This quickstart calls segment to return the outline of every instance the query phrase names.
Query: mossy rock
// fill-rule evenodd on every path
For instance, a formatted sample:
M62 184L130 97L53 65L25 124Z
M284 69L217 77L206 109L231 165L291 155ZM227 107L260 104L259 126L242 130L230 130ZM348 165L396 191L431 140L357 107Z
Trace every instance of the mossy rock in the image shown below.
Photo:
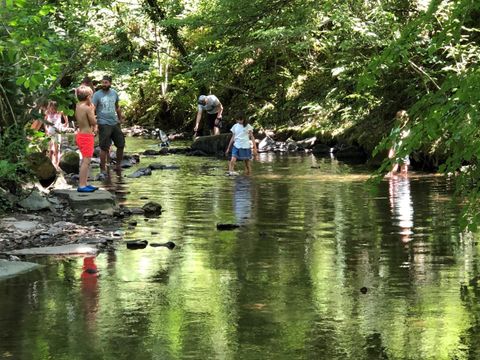
M208 155L216 155L224 153L229 143L231 137L231 133L226 133L224 134L208 136L204 136L197 138L191 146L192 150L198 150Z
M62 156L59 165L62 170L67 174L78 174L79 172L79 168L80 158L77 152L73 151L66 151Z
M43 187L47 187L55 181L57 176L57 172L54 166L49 158L43 153L37 152L27 156L27 165L39 182Z

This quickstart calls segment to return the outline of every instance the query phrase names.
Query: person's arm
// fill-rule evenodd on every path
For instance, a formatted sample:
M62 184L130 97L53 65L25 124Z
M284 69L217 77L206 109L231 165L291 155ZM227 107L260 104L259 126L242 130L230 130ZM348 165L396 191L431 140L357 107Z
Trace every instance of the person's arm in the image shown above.
M202 110L200 107L197 112L196 121L195 128L194 126L194 131L197 132L198 130L202 115Z
M234 141L234 135L233 132L229 143L227 148L225 152L226 155L228 155L228 153L229 153Z
M91 129L95 134L97 131L97 126L96 117L95 115L94 108L89 106L87 112L87 118Z
M123 114L119 105L117 101L116 105L116 111L118 118L118 120L120 124L123 123Z
M222 104L219 102L218 106L217 119L218 119L222 118L223 108Z

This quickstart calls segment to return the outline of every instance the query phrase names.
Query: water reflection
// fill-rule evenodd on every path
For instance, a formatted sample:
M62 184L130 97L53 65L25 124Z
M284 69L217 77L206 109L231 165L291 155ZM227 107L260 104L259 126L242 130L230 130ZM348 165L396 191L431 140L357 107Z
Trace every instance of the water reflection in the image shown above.
M398 176L393 176L389 178L389 197L391 208L393 223L400 228L398 233L401 235L401 239L403 243L407 243L411 241L413 233L413 217L414 213L410 185L410 181L408 177Z
M81 284L82 302L85 319L85 323L88 331L91 331L95 330L96 318L98 312L99 302L98 270L96 265L94 256L88 256L83 259L83 263L81 277Z
M244 176L240 176L235 179L233 202L233 205L236 222L238 224L245 224L249 220L251 216L252 204L252 178Z
M369 187L365 183L368 174L350 166L322 158L280 156L274 155L271 162L258 163L251 178L223 176L224 160L176 156L161 158L165 163L179 165L181 169L174 172L160 171L139 179L113 177L112 183L123 182L127 206L142 206L144 196L163 205L166 211L159 217L145 222L141 216L135 216L137 228L125 231L127 239L147 239L157 242L174 241L178 246L173 250L149 247L136 251L127 250L120 241L115 251L92 258L63 261L54 260L37 272L0 282L0 358L8 353L15 359L172 359L417 359L479 359L479 278L480 258L475 238L459 241L456 208L444 205L449 196L442 179L413 179L393 178L378 185L381 196L373 198ZM215 222L242 222L242 227L233 231L216 231ZM85 270L96 264L102 271L100 278L80 274L83 263ZM144 158L141 167L159 160ZM408 247L398 240L401 235L409 240Z

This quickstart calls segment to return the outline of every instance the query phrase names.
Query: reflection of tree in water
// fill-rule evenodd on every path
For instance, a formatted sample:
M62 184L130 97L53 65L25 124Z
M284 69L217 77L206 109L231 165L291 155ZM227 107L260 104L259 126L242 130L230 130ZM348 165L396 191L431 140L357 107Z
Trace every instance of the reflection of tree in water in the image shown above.
M236 222L236 223L240 224L244 224L251 217L252 199L252 192L251 179L246 177L237 177L235 180L235 184L233 200L233 204Z
M399 234L401 235L403 243L409 242L411 239L413 224L413 213L414 213L412 200L410 186L410 180L405 177L391 177L389 181L389 194L393 223L400 228Z

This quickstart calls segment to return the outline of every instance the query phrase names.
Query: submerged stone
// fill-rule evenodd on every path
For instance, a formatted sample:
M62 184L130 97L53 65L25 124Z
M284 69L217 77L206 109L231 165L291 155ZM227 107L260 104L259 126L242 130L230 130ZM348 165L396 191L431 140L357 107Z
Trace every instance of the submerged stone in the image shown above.
M133 250L140 249L144 249L148 245L148 241L144 240L136 240L132 241L127 241L126 244L127 248Z
M97 247L85 244L71 244L69 245L58 246L48 247L39 247L14 250L7 253L13 255L80 255L87 254L96 255L99 251Z
M160 204L151 201L151 202L146 203L142 208L144 211L145 216L157 216L161 215L162 211L162 207Z
M240 227L240 225L238 224L216 224L217 230L232 230Z
M37 264L29 262L15 261L11 261L0 259L0 279L13 276L33 270L41 266Z
M171 250L174 248L175 248L176 244L170 241L163 243L151 243L150 246L153 247L166 247Z

